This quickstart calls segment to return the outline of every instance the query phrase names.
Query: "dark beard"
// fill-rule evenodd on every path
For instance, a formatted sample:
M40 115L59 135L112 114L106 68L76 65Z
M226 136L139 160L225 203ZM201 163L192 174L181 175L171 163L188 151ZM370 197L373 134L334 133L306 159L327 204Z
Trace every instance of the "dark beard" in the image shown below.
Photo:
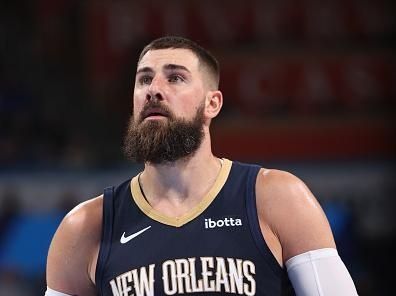
M200 147L204 135L203 128L204 118L203 114L204 108L204 104L198 108L195 116L191 121L175 118L169 110L166 109L167 119L143 121L140 117L137 123L131 116L126 136L124 140L124 152L128 159L138 162L148 162L154 164L160 164L172 162L184 158L192 156L196 150Z

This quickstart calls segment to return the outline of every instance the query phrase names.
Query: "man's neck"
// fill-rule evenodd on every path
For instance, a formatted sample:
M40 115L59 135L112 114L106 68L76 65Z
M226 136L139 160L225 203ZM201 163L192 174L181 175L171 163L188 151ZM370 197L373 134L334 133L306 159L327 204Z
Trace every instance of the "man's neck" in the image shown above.
M164 209L165 213L168 209L180 214L190 209L199 203L209 191L212 187L216 180L221 168L221 160L210 153L206 154L198 153L187 159L182 159L171 163L156 165L147 163L143 172L140 177L140 184L147 200L153 208L159 210Z

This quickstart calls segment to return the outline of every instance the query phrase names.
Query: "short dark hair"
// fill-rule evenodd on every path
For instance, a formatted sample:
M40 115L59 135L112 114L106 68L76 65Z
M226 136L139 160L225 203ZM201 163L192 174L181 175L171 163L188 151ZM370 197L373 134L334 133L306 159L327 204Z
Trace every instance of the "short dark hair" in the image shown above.
M191 50L198 58L201 63L208 68L209 72L213 77L216 87L218 87L220 78L220 70L219 63L215 57L207 50L195 42L186 38L177 36L166 36L154 40L144 47L140 54L138 62L140 62L143 57L148 51L152 50L167 49L171 48L175 49L178 48Z

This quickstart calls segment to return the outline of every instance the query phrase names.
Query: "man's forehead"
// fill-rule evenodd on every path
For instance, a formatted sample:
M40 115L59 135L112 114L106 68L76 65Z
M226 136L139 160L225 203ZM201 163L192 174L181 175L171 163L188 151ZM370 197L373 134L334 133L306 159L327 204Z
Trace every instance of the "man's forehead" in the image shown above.
M198 68L199 61L197 57L191 50L187 49L182 49L178 48L176 49L161 49L151 50L146 53L143 57L138 64L138 70L142 68L148 67L154 69L162 68L166 65L170 64L183 66L191 71Z

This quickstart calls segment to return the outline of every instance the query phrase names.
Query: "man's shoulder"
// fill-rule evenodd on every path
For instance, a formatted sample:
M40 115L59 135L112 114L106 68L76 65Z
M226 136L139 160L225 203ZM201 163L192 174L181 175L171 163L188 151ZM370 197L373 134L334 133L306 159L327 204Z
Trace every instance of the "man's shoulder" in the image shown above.
M70 211L65 217L62 222L60 226L60 230L67 231L74 233L80 233L89 232L97 230L99 231L101 226L102 221L103 201L103 195L101 195L83 202L79 204Z
M57 230L52 240L48 254L47 263L47 283L49 287L58 291L64 291L70 294L91 295L93 290L93 280L91 267L96 265L96 258L98 251L101 235L102 214L103 196L98 197L88 200L78 205L66 215Z
M286 193L290 193L296 190L300 189L306 189L306 186L302 180L295 175L289 172L277 169L273 169L261 168L258 175L257 180L257 187L265 191L269 190L273 193L282 194Z
M257 176L256 189L258 207L267 212L271 209L277 209L281 210L285 213L289 212L292 213L302 206L309 208L317 205L316 199L303 181L293 174L282 170L262 168ZM273 211L270 215L274 215Z
M100 241L102 222L102 218L103 196L99 196L83 202L74 207L63 219L58 228L55 234L51 245L54 245L61 249L72 248L84 246L91 246L95 245ZM61 240L61 245L57 244Z

